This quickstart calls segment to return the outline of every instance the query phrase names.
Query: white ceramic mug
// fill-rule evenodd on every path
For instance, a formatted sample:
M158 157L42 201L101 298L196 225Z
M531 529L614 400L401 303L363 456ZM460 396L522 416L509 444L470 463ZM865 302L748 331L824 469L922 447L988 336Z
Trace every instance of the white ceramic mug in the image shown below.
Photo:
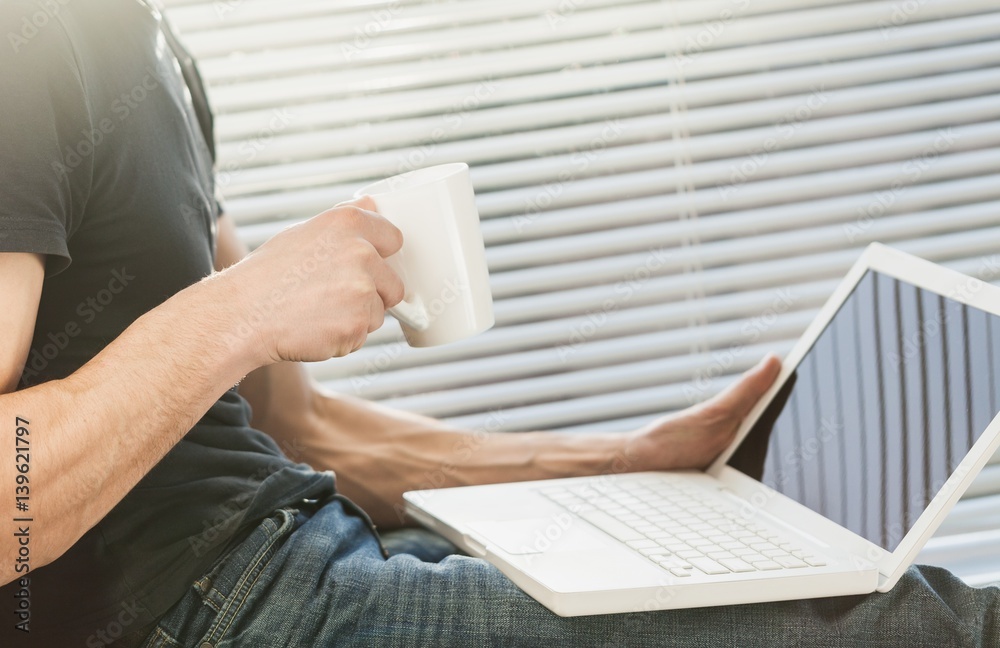
M408 343L415 347L435 346L468 338L492 327L495 321L483 240L468 166L462 162L430 167L398 175L363 187L354 196L370 195L380 213L402 231L404 241L402 249L387 260L403 281L405 288L404 301L388 311L400 322Z

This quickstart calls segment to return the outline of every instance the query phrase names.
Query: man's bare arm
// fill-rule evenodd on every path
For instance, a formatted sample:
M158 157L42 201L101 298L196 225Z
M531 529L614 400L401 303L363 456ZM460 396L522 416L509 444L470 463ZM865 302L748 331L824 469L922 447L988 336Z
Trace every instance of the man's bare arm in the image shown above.
M305 462L320 470L336 470L340 490L363 506L380 526L390 528L403 525L401 493L412 489L588 475L615 472L704 467L729 443L740 421L772 383L780 366L776 358L769 358L726 392L696 407L661 419L631 434L599 434L577 435L555 432L507 433L488 430L460 430L430 418L397 411L364 400L323 391L311 380L301 364L285 362L261 367L241 382L240 391L253 407L253 425L279 442L291 459ZM217 269L223 269L247 254L229 218L220 219Z
M402 285L383 260L401 245L399 231L362 205L334 209L280 234L242 263L180 292L139 319L91 361L69 377L0 396L0 434L7 434L0 445L0 487L11 492L16 480L14 435L18 425L28 431L30 503L32 569L55 560L118 503L224 392L254 368L283 359L322 359L351 352L362 344L368 332L381 325L385 308L401 299ZM15 569L18 540L6 531L0 537L0 585L23 575ZM308 275L289 272L307 255L316 263ZM23 341L8 340L2 344L23 350ZM4 375L23 363L23 356L8 365ZM25 300L24 309L38 294Z
M0 395L15 390L29 351L44 277L44 256L35 254L0 254L0 329L3 333L3 339L0 343Z
M232 332L225 318L237 319L238 312L225 297L227 278L219 276L186 290L137 321L92 361L68 378L0 396L0 430L4 434L0 479L5 491L12 492L15 486L14 435L20 419L29 433L20 449L28 451L30 510L16 515L31 517L31 568L39 567L57 558L98 521L146 474L224 391L262 361L247 349L228 345L226 339ZM4 533L0 582L7 583L19 575L15 570L16 546L10 533ZM10 508L4 518L12 518L14 501L0 503Z

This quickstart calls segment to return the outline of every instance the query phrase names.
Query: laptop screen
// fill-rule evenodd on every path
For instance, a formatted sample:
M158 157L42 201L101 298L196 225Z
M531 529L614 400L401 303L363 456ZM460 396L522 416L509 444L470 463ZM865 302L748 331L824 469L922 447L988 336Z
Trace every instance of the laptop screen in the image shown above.
M1000 318L874 271L868 271L733 455L728 464L889 551L893 551L990 422L1000 406Z

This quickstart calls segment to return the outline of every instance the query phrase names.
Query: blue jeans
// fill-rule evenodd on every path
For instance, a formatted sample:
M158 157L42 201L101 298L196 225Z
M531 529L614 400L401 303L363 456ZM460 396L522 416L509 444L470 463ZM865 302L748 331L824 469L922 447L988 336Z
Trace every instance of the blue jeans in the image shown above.
M569 618L557 617L523 593L495 568L481 560L455 555L430 563L406 553L388 558L366 515L340 496L309 514L280 510L216 563L167 614L144 643L144 647L247 648L353 646L371 648L518 646L559 647L675 646L709 648L724 646L915 647L1000 646L1000 590L970 588L941 568L912 568L890 593L765 604Z

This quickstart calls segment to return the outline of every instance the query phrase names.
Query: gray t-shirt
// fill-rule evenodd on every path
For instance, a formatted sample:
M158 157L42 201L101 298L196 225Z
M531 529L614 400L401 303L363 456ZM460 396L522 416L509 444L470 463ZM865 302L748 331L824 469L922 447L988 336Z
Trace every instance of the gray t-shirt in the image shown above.
M22 379L22 387L68 376L88 361L145 312L212 272L218 205L214 198L211 118L197 72L182 49L177 49L157 10L138 0L74 0L65 4L3 0L0 9L0 151L0 252L34 252L46 255L47 269L33 341ZM3 609L0 645L98 646L122 631L131 632L159 618L210 565L226 545L276 509L309 498L322 498L333 490L333 477L288 460L270 437L249 427L249 406L231 389L111 513L56 562L30 571L30 634L14 629L13 603L17 582L0 588ZM32 421L31 434L37 439L47 433L45 420L31 412L17 413ZM0 503L7 521L14 517L13 497ZM163 340L165 354L174 341ZM129 619L124 630L116 621Z

